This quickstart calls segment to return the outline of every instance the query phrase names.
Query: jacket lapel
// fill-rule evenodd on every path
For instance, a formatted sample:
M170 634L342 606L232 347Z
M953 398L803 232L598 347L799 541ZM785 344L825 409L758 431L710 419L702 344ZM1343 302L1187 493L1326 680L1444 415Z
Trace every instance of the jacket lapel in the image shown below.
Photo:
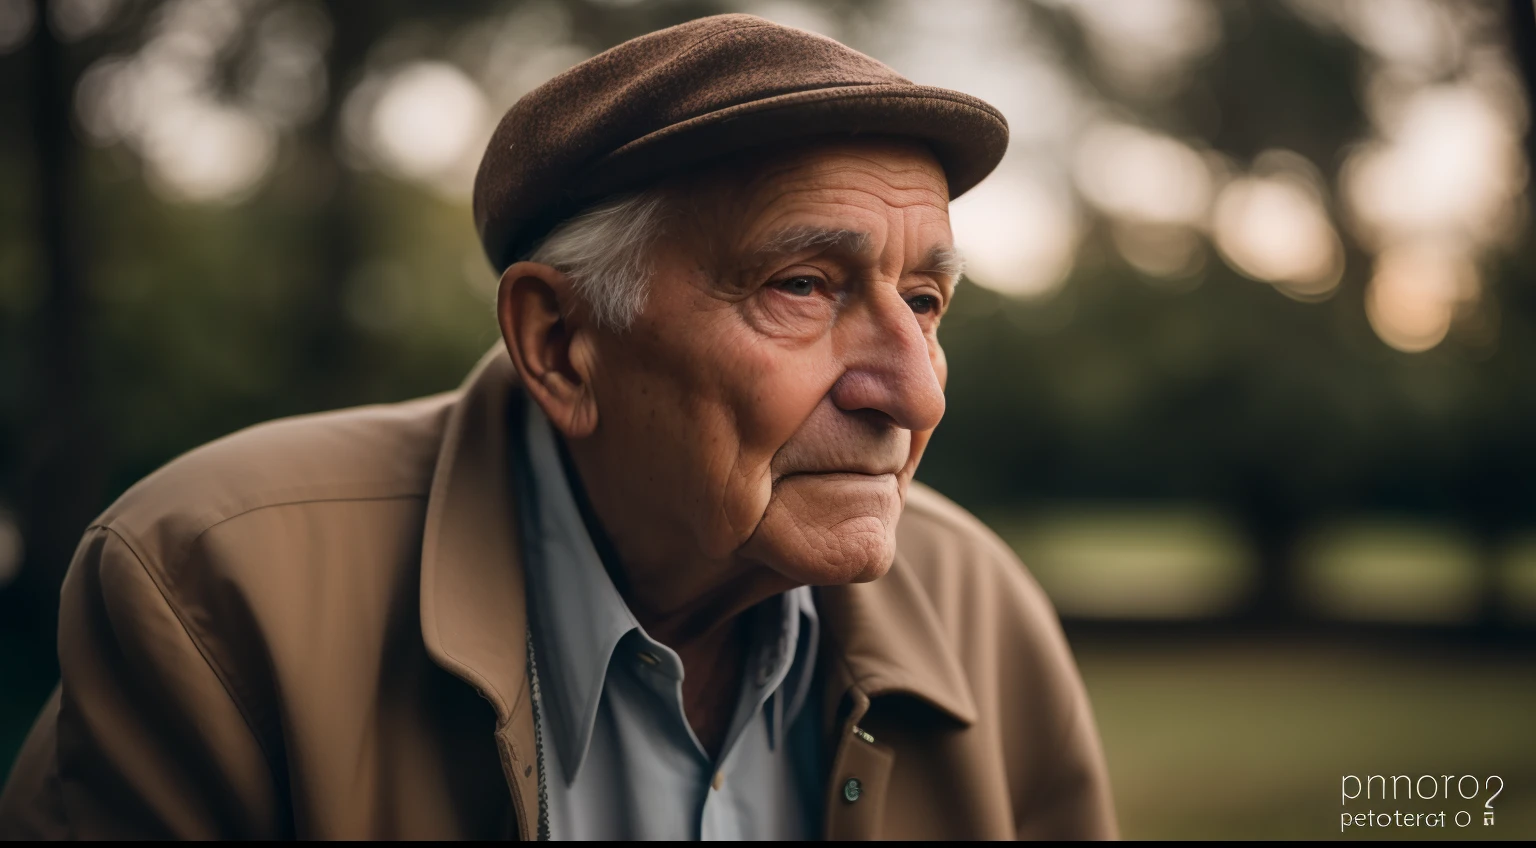
M421 564L420 611L423 641L433 661L475 688L494 708L497 718L497 740L504 773L516 808L519 836L531 840L538 811L535 737L527 682L526 653L527 616L525 586L507 454L507 411L517 374L499 343L474 369L449 412L428 501Z
M897 753L858 727L874 702L883 696L906 695L921 701L963 728L976 723L978 715L973 693L926 592L899 555L889 572L876 582L818 589L817 605L827 639L821 667L825 677L823 714L834 750L826 787L825 834L828 839L880 839L888 781Z

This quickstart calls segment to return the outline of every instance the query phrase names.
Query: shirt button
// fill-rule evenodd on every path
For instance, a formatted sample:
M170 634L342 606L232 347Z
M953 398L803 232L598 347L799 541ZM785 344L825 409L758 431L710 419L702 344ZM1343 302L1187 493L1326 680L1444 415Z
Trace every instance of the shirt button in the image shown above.
M843 784L843 796L846 801L850 803L856 802L861 797L862 791L861 782L856 778L850 778Z
M722 788L725 780L723 771L717 771L714 776L712 782L712 788L717 791Z

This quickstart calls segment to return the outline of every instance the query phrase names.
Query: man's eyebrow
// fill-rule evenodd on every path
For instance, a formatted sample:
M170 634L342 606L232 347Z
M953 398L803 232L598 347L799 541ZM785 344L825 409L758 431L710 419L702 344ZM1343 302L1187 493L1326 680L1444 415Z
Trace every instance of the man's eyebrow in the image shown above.
M813 227L797 227L777 232L769 237L754 253L759 261L819 248L833 249L851 255L859 255L867 249L872 237L866 232L848 229L832 229ZM963 272L965 263L962 254L952 245L944 244L930 248L920 267L920 272L937 274L948 278L952 284L957 281Z
M931 249L925 258L922 268L924 272L934 273L950 278L951 283L957 282L964 270L965 263L963 255L952 245L939 245Z
M869 233L847 229L830 229L814 227L797 227L777 232L771 236L754 252L758 258L763 259L797 253L816 248L828 248L852 255L858 255L865 251L870 242Z

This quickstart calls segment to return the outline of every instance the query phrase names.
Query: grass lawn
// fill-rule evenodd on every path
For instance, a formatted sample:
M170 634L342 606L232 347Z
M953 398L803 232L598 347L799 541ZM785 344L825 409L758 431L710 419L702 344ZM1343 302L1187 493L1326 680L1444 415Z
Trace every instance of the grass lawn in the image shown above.
M1340 812L1445 811L1448 825L1457 810L1468 810L1473 824L1463 829L1361 829L1341 834L1345 838L1536 838L1536 653L1403 646L1331 644L1323 641L1192 638L1132 642L1100 636L1073 640L1096 713L1111 771L1123 833L1127 838L1340 838ZM1500 775L1506 787L1494 802L1495 825L1482 825L1486 791L1475 801L1462 801L1452 784L1452 801L1341 801L1341 778L1348 775Z

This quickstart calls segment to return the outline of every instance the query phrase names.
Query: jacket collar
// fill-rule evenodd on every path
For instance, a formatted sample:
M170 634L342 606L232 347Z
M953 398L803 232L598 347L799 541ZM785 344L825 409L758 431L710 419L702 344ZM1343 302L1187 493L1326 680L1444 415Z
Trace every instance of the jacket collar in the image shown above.
M507 406L517 376L505 351L499 345L481 359L464 384L459 401L450 407L428 500L422 548L420 612L423 638L429 655L439 665L474 686L496 709L498 726L506 724L517 704L526 700L526 647L527 615L516 512L512 498L507 449Z
M509 456L509 403L516 388L516 372L500 343L481 359L462 387L459 400L449 410L427 507L421 562L421 626L426 649L436 663L475 687L495 707L499 729L511 729L527 756L533 753L526 668L527 614L525 580ZM969 683L937 613L913 569L899 556L889 573L876 582L818 589L816 597L832 674L826 682L844 681L871 697L902 694L920 699L964 726L976 722L977 711Z
M972 691L958 656L927 593L909 564L899 552L889 573L874 582L819 588L816 601L829 642L827 700L826 721L835 721L845 685L857 689L865 696L863 702L886 695L907 695L927 704L965 727L977 722L978 713Z

